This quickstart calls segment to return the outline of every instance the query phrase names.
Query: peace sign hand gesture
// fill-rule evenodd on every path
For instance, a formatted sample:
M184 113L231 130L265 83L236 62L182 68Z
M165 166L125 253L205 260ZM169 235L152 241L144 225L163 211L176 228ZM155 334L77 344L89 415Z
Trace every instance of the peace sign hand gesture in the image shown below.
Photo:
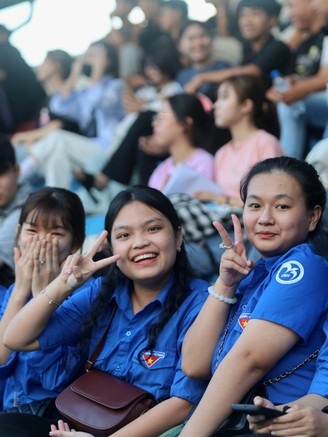
M107 236L107 231L103 231L98 238L88 254L83 255L78 252L68 257L66 261L59 277L67 286L68 290L71 290L79 286L88 280L96 271L117 261L120 257L118 254L98 261L93 261L93 258L104 242Z
M234 230L234 243L228 233L222 224L218 222L214 222L213 224L222 238L222 244L219 246L226 249L221 257L220 268L220 274L218 280L222 286L230 289L236 290L241 280L247 276L255 264L247 259L246 250L243 241L243 234L240 222L238 218L235 214L232 214L232 218Z

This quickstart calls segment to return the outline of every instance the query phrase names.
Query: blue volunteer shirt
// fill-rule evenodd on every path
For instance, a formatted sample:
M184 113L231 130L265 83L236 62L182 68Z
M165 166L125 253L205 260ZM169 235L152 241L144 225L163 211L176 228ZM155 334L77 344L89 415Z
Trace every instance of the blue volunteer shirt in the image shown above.
M219 352L223 334L217 345L212 364L213 372L238 339L247 325L249 319L260 319L281 325L293 331L300 337L300 341L278 362L264 378L264 380L279 376L301 363L320 347L324 341L323 324L325 320L328 308L328 293L326 287L328 280L328 263L321 257L316 254L311 244L304 243L293 248L281 256L258 261L255 268L245 280L240 283L237 293L239 299L232 309L230 315L231 324L224 342L221 355ZM277 404L286 403L305 395L308 391L316 368L316 358L309 363L303 366L281 381L267 386L268 395L271 401Z
M206 382L188 378L181 369L181 353L182 343L186 332L196 317L208 295L207 291L208 283L195 279L190 282L190 294L165 325L157 339L155 349L138 355L147 345L148 328L159 319L172 282L172 277L163 288L155 299L134 315L131 303L128 280L116 288L112 298L117 302L117 308L110 326L104 348L95 363L94 368L110 373L124 380L152 393L157 400L164 399L175 396L186 400L194 404L199 401L206 387ZM80 293L71 297L56 311L47 327L39 339L42 351L48 351L61 345L73 344L78 340L86 315L90 314L90 307L101 289L103 278L99 278L91 286ZM100 339L108 322L109 312L104 320L93 330L89 353L93 351Z
M59 393L63 391L75 377L87 357L80 346L75 344L71 346L62 345L48 352L39 351L27 352L13 352L6 364L0 367L0 394L2 401L1 409L6 410L21 405L56 397ZM0 319L4 313L14 287L13 284L7 291L0 312ZM77 294L85 287L92 283L95 279L91 278L82 286L73 293Z

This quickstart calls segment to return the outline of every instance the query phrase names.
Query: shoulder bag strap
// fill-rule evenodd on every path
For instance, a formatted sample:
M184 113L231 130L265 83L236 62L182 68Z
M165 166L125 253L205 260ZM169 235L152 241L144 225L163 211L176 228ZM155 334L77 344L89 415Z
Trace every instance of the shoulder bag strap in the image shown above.
M104 345L107 334L115 312L117 307L116 303L114 303L112 309L108 323L104 332L100 340L89 358L86 362L85 365L85 369L87 373L92 368L102 349Z
M320 348L316 350L308 357L302 362L297 365L291 369L276 377L263 381L262 384L265 386L278 382L283 379L290 375L300 368L308 363L318 356L319 353L321 348Z

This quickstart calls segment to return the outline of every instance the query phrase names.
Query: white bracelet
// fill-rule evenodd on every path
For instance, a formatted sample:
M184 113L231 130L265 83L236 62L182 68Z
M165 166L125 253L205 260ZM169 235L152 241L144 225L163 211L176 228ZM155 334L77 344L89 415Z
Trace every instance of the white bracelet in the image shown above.
M49 305L54 305L60 308L61 304L51 298L48 294L46 290L46 288L44 288L40 293L45 296L48 300Z
M235 297L232 298L226 297L215 292L213 286L209 286L208 289L208 293L213 297L223 302L231 305L236 303L237 302L237 298Z

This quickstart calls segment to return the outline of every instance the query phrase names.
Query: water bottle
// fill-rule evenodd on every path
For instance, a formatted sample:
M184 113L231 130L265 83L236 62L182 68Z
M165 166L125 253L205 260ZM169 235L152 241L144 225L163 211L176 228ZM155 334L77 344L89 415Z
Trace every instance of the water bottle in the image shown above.
M278 91L283 92L289 89L291 86L290 82L285 78L283 77L279 71L280 70L274 70L271 72L272 84L273 82L273 87L277 89ZM298 116L304 113L305 111L304 103L301 101L297 101L292 104L287 106L289 106L292 110L294 115Z

